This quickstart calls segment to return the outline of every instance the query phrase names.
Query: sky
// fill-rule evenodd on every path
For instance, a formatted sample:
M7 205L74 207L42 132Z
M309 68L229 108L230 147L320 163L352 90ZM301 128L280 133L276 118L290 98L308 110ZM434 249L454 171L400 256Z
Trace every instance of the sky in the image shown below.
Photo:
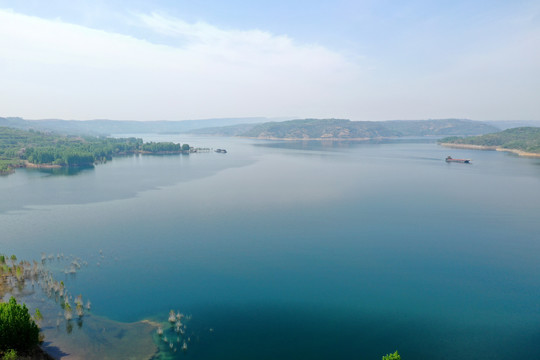
M132 0L0 0L0 117L17 116L29 119L58 118L62 119L173 120L237 117L339 118L358 120L461 118L477 120L540 120L540 1L458 0L451 1L403 0L338 0L330 1L160 0L154 1Z

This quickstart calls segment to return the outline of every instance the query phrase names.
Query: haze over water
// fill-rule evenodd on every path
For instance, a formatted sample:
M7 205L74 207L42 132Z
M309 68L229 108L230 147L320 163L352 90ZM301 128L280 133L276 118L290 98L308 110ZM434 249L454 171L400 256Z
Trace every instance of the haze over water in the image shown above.
M322 142L284 142L148 134L144 140L186 142L193 146L227 148L228 154L206 153L183 156L138 156L117 158L106 164L68 174L21 168L13 175L0 178L0 252L17 254L18 258L39 259L41 252L75 254L90 263L71 280L70 291L93 300L93 313L123 322L166 318L170 308L191 314L194 336L188 352L175 354L176 358L209 359L376 359L398 348L404 359L495 359L534 358L540 350L540 221L540 159L528 159L498 152L447 149L425 141L374 143ZM445 156L473 158L473 165L444 163Z

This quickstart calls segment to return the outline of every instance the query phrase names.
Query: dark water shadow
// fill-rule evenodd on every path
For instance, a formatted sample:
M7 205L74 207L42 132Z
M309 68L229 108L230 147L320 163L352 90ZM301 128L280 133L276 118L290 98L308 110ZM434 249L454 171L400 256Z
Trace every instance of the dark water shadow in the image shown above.
M63 351L58 347L57 346L53 346L52 347L51 342L43 342L41 345L42 350L48 354L50 356L55 359L61 359L70 355L70 354Z
M94 165L88 165L84 166L71 167L49 168L28 168L27 171L32 172L37 172L51 176L72 176L79 175L85 172L91 171L95 169Z
M405 359L491 359L534 358L540 349L540 326L533 327L513 324L476 324L472 321L466 323L426 317L421 318L404 314L364 312L309 306L255 306L239 307L233 306L208 309L197 314L204 319L202 324L192 324L204 329L212 328L212 332L204 331L199 343L190 344L198 359L252 359L380 359L383 355L398 350Z

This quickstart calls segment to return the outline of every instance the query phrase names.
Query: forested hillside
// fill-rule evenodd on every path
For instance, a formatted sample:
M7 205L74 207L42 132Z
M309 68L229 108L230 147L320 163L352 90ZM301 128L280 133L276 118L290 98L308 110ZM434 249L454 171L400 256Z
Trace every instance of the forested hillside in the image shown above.
M241 136L251 137L274 138L282 138L299 139L310 138L314 139L319 138L370 138L399 136L398 132L389 129L385 127L379 122L351 122L350 120L336 119L304 119L279 122L271 122L257 125L243 134Z
M509 149L518 150L531 153L540 153L540 127L517 127L519 128L508 129L500 132L488 134L480 136L468 137L463 138L457 137L450 137L440 140L440 143L451 144L471 145L496 148Z
M476 135L499 131L496 127L482 122L458 119L375 121L352 121L344 119L300 119L280 122L268 122L260 124L247 124L223 127L216 127L196 130L191 132L198 134L229 136L238 136L258 138L293 139L367 139L412 136L434 136L457 135Z
M22 130L30 130L54 132L61 134L83 134L97 136L116 134L168 133L183 133L195 129L244 123L262 123L270 120L267 118L223 118L196 120L170 121L134 121L124 120L120 121L116 120L83 120L85 121L73 120L47 119L41 120L27 120L17 117L0 117L0 126L15 128Z

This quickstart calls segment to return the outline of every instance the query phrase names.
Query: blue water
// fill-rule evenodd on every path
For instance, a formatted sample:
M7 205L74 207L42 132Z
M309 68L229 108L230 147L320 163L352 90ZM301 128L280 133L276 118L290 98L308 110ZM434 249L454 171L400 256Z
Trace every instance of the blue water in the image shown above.
M374 359L398 349L405 359L502 359L535 358L540 351L540 177L540 160L521 158L501 152L447 149L425 140L362 143L336 142L287 142L149 134L144 140L169 140L229 150L228 154L207 153L182 156L136 156L117 158L106 164L70 173L19 169L16 174L0 178L0 253L16 253L20 258L39 259L41 252L74 254L90 264L69 280L70 292L91 298L95 314L125 322L166 317L171 308L192 314L190 350L186 353L169 354L165 349L158 357L205 359ZM473 158L473 164L447 164L442 160L447 156Z

